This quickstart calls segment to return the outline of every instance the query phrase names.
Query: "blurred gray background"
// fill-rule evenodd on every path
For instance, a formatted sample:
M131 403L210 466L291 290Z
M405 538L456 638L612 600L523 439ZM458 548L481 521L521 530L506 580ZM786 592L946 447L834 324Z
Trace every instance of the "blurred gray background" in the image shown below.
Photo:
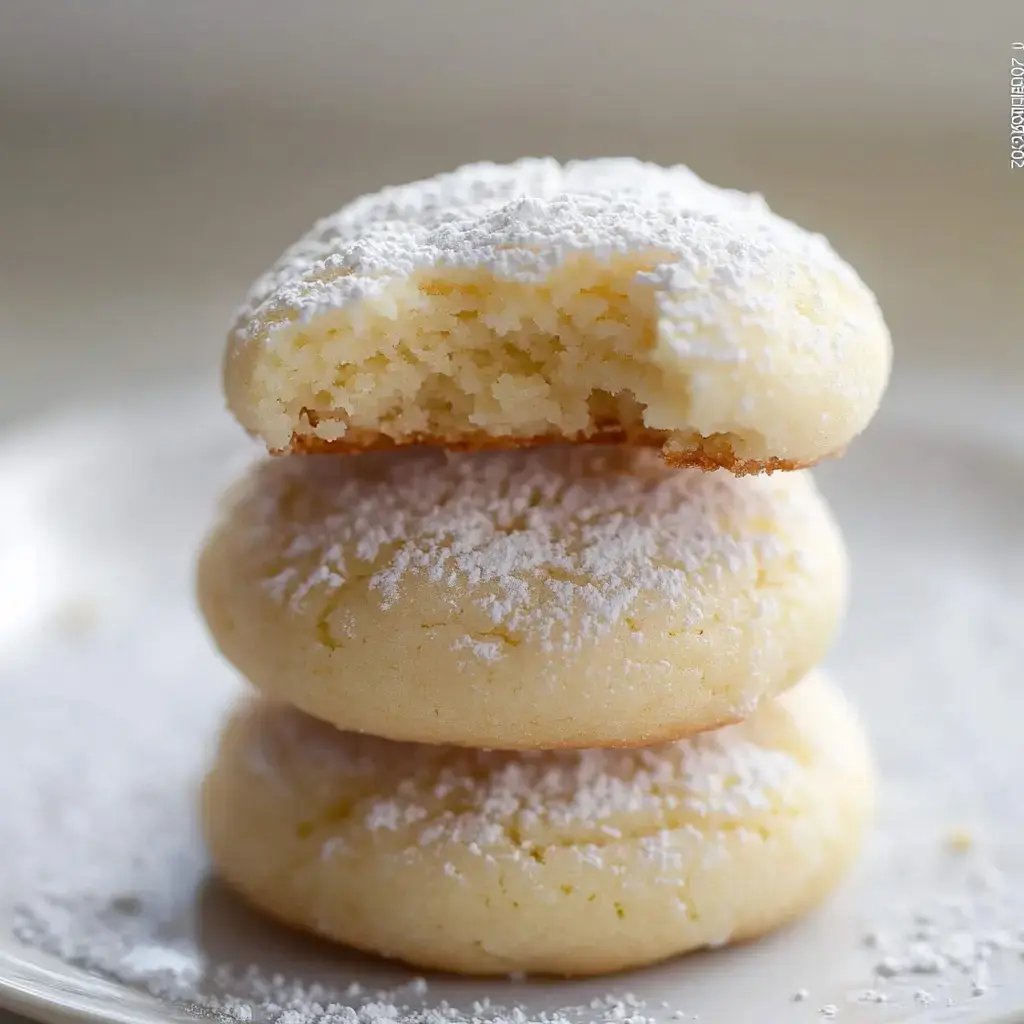
M198 380L213 393L225 326L249 282L313 221L359 191L432 173L474 159L550 153L560 157L629 153L665 162L685 162L717 183L763 191L775 209L827 234L879 293L897 341L897 373L973 369L983 349L990 370L1024 380L1024 172L1010 172L1008 139L1010 44L1024 38L1024 5L1018 0L916 0L830 4L806 0L688 2L677 0L520 0L516 3L406 0L215 0L206 2L3 0L0 9L0 429L86 403L114 401L125 390Z

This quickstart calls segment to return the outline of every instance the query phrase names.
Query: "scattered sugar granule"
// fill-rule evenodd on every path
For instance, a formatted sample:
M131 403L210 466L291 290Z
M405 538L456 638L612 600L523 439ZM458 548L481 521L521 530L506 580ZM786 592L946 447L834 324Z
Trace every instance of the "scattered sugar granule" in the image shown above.
M988 965L983 959L975 963L971 980L971 992L972 996L977 997L984 995L988 991L990 983L990 974Z
M866 989L855 994L853 998L857 1002L863 1004L881 1004L886 1003L890 1000L888 995L875 989Z
M984 851L972 846L945 864L955 866L954 877L960 879L960 886L889 914L884 931L874 930L864 936L864 946L874 952L873 972L880 986L885 986L891 1002L906 983L926 976L932 979L928 989L916 988L913 999L923 1006L936 1001L935 988L957 993L945 997L951 1006L958 1000L981 997L988 992L996 978L1009 969L1008 957L1024 953L1024 935L1018 923L1024 919L1024 907L1018 894L1009 889L1006 876Z

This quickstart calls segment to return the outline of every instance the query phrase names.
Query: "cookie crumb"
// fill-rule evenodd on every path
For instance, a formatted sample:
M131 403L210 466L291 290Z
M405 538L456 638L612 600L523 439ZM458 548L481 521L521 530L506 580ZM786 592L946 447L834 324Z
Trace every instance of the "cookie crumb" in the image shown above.
M100 615L98 603L87 598L77 598L66 603L56 612L56 626L64 635L70 638L82 638L91 632L99 625Z
M975 840L973 834L966 828L959 827L951 830L947 837L947 845L949 849L955 852L965 852L972 849L975 845Z

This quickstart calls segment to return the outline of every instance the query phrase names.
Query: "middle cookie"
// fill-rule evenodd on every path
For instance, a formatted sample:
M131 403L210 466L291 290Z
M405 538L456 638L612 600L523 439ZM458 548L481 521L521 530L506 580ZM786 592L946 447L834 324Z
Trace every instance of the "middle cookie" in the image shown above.
M419 448L353 456L299 456L262 462L229 494L199 562L199 597L202 610L221 652L261 691L338 727L393 739L509 749L652 744L738 721L804 676L825 655L842 617L846 591L846 558L840 534L810 476L803 472L744 478L674 469L645 449L575 446L462 454Z

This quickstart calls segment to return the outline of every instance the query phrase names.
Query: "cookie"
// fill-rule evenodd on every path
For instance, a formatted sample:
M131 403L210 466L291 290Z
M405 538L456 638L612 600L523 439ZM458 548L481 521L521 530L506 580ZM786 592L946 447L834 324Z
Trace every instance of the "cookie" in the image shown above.
M401 740L502 748L540 748L646 744L680 737L740 719L806 674L824 655L843 617L847 561L838 529L807 472L749 477L673 469L649 449L565 445L478 453L449 453L420 447L357 455L265 459L231 492L199 559L199 602L216 644L237 669L268 697L291 703L340 728Z
M584 975L636 967L684 952L757 937L799 917L831 891L855 857L872 800L873 779L868 747L859 723L837 688L819 676L809 678L743 723L656 748L505 753L398 743L335 730L287 706L249 699L231 717L203 792L203 822L212 859L223 877L252 903L284 922L358 948L430 968L476 974L530 973Z
M839 452L865 427L878 407L890 370L890 338L872 292L824 240L771 213L760 197L712 187L687 169L613 158L559 164L551 159L527 159L505 166L481 164L358 199L319 223L253 286L228 339L224 379L229 406L242 425L276 451L351 451L416 444L475 449L568 441L619 442L655 446L672 463L747 473L804 466Z

